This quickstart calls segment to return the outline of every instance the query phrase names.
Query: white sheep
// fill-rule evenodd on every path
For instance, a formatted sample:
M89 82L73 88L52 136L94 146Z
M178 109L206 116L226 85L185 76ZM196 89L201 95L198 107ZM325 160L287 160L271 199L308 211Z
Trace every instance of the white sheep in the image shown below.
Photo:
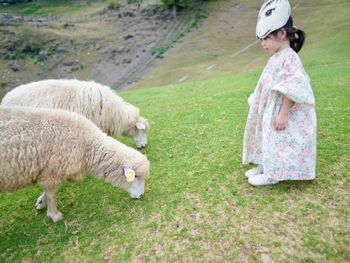
M106 135L88 119L79 114L63 110L45 109L25 107L2 107L0 109L0 192L9 192L28 185L39 183L45 191L37 200L36 207L39 211L48 205L47 216L56 222L62 219L62 214L56 209L55 194L64 181L81 181L86 176L88 171L98 178L103 179L115 186L125 189L132 198L140 198L144 192L144 180L149 177L150 167L148 159L141 153L129 147Z
M92 121L100 128L109 135L116 136L121 135L131 137L134 141L138 148L145 147L147 143L147 138L146 133L149 129L149 125L148 121L140 116L138 108L128 103L115 93L111 88L92 81L84 81L60 79L58 80L44 80L22 85L12 90L6 94L2 101L2 106L21 106L63 109L79 113L83 115Z

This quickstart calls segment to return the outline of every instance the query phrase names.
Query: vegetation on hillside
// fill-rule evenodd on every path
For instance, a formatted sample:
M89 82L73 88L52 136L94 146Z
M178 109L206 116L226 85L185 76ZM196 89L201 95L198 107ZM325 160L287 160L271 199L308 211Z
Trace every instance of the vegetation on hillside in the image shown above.
M180 7L180 9L187 8L192 6L198 2L203 2L203 0L192 1L190 0L161 0L161 1L166 7L171 8L172 8L172 15L174 20L178 19L177 18L177 11Z
M157 58L163 58L166 51L187 35L189 31L198 26L199 21L205 18L205 12L198 9L189 10L181 14L179 21L172 21L169 11L158 5L144 5L139 9L135 9L134 2L129 5L120 3L116 1L97 1L86 3L74 1L54 3L44 1L0 7L0 10L9 11L9 13L0 13L0 21L3 25L0 35L0 62L1 66L0 73L4 76L0 88L0 97L10 89L22 83L44 78L67 78L92 79L117 88L122 88L138 81L146 67Z

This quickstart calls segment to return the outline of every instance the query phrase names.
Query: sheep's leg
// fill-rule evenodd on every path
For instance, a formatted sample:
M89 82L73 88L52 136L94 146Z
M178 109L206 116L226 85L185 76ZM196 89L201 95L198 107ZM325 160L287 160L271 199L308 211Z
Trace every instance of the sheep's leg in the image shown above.
M38 210L42 210L44 207L45 209L45 207L47 203L47 199L45 191L37 200L36 205L35 203L35 208Z
M51 218L55 223L62 219L63 217L62 213L57 210L56 204L55 195L58 189L58 187L54 188L52 188L48 190L46 188L45 195L47 199L48 208L47 209L47 216Z

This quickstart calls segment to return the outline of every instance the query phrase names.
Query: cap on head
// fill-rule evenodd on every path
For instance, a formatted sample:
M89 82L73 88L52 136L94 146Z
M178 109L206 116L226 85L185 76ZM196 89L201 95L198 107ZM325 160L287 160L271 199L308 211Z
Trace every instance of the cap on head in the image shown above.
M267 37L270 33L286 25L288 21L291 16L291 7L288 0L266 0L262 6L259 12L256 29L256 34L259 39L263 39Z

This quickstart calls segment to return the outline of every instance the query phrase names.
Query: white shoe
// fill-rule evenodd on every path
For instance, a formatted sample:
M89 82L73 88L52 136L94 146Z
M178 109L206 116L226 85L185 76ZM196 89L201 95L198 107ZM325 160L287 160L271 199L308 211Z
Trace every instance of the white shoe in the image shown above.
M258 165L258 166L249 170L245 173L245 177L247 178L251 178L250 177L255 175L262 174L263 172L263 167L262 165Z
M252 176L248 178L248 181L251 185L255 186L259 186L272 185L279 183L279 181L273 179L270 175L266 174L260 174L258 175Z

